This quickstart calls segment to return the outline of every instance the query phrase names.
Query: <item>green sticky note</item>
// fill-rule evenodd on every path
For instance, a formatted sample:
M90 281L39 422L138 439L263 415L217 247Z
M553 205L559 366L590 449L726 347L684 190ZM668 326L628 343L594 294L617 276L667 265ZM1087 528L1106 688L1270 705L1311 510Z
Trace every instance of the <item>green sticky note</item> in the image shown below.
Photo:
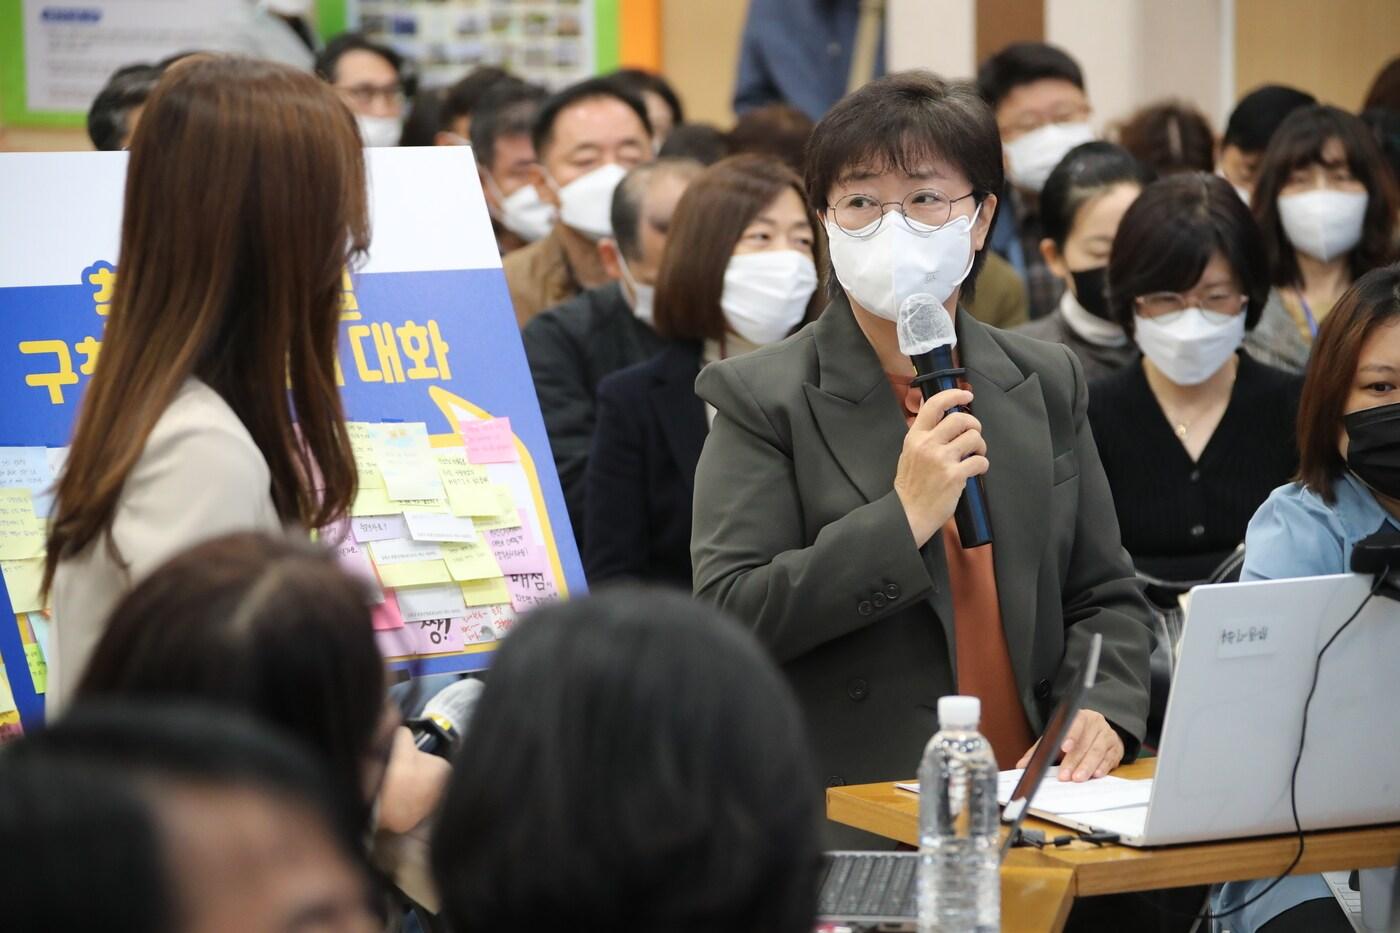
M46 693L47 675L47 665L40 646L35 643L23 645L35 693L40 694Z

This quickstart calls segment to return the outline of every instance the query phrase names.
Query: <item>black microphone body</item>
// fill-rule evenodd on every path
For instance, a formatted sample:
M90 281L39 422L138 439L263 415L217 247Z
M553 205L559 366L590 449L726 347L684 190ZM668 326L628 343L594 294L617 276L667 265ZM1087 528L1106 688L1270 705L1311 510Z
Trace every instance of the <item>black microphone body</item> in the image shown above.
M964 549L977 547L992 543L992 531L987 497L981 476L974 476L967 479L964 491L956 506L954 517L960 540ZM919 378L914 381L920 386L925 401L942 391L959 388L958 377L965 371L955 364L952 345L944 344L924 353L910 355ZM947 412L971 412L965 406L954 406Z

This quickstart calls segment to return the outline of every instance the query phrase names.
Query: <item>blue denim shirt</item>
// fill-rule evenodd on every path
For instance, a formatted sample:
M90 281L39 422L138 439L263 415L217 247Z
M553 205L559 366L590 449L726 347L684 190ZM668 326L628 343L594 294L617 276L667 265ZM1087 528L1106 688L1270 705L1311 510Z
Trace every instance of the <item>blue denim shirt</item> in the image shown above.
M1382 507L1371 492L1350 473L1343 473L1334 483L1335 503L1329 505L1319 496L1296 482L1274 490L1252 518L1247 529L1245 558L1241 580L1269 580L1342 573L1348 572L1351 552L1357 542L1381 530L1400 531L1400 522Z
M816 121L846 93L859 14L859 0L751 0L741 43L740 60L732 105L738 114L768 104L785 102L799 109ZM875 65L876 77L884 72L883 39L881 35Z

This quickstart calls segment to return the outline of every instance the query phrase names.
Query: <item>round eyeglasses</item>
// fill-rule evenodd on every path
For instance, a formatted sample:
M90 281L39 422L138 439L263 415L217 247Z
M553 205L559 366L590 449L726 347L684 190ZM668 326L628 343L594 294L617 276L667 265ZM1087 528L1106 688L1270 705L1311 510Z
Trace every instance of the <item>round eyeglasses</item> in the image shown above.
M926 188L911 192L900 202L881 202L873 196L859 193L848 194L829 207L836 225L848 236L863 238L873 236L880 228L886 213L885 208L892 205L897 208L907 227L915 233L929 233L949 222L954 204L968 198L975 198L976 191L957 198L951 198L936 189Z

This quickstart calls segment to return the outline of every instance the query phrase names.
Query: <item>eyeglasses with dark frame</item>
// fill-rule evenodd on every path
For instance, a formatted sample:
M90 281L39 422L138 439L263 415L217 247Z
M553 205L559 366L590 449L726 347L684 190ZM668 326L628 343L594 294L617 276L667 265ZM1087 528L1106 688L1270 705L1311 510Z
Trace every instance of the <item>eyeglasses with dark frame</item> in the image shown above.
M1198 292L1179 293L1173 292L1155 292L1135 297L1135 310L1139 316L1165 323L1189 308L1194 307L1201 309L1208 317L1217 323L1221 323L1243 312L1248 304L1248 298L1233 286L1218 286Z
M927 234L941 227L950 221L954 204L978 194L975 190L957 198L951 198L936 189L924 188L910 192L901 202L881 202L873 196L860 193L847 194L828 207L838 228L847 235L858 238L867 238L877 233L887 212L885 208L893 205L899 212L908 228L917 234Z

